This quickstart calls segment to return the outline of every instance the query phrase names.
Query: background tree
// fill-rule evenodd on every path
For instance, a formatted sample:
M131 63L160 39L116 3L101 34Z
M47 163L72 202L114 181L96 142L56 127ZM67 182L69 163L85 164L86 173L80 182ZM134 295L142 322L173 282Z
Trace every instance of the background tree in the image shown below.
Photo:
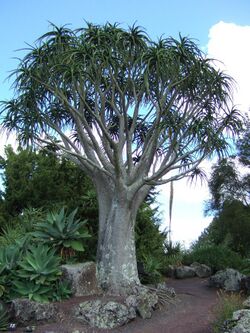
M46 149L35 151L30 148L26 149L19 148L16 153L10 145L5 150L5 158L1 157L0 165L2 169L3 190L2 195L4 210L12 217L19 215L26 208L42 208L46 210L64 206L71 210L77 207L82 208L83 201L88 201L88 207L93 206L91 202L91 191L93 191L93 186L89 178L70 161L64 158L57 158L55 154ZM87 207L84 207L86 216L91 220L90 214L88 214ZM97 220L97 206L95 202L95 217L92 217ZM87 200L88 194L90 198Z
M152 41L143 30L135 26L125 30L116 25L107 24L103 26L88 24L86 28L73 30L63 27L54 29L42 36L21 61L19 67L14 73L15 78L16 98L3 104L2 114L4 127L9 130L16 130L19 138L23 143L44 144L51 144L75 163L91 178L96 189L99 208L99 226L97 260L99 282L104 289L112 293L125 293L139 283L136 262L134 230L137 211L152 186L164 184L197 173L198 166L206 158L216 153L220 155L227 150L227 142L224 134L225 130L237 134L241 126L239 114L230 107L231 80L228 76L214 68L210 60L205 57L194 42L188 38L181 37L177 40L170 38L161 39L157 42Z
M220 160L217 164L213 166L211 177L209 181L209 188L211 197L206 206L205 212L216 215L210 225L203 233L196 244L212 243L218 245L223 244L244 256L249 255L250 251L250 199L250 176L249 172L250 162L250 147L249 145L250 131L248 124L236 145L236 155Z
M70 161L64 158L60 158L47 149L35 151L30 148L24 149L20 148L16 153L10 145L5 150L5 157L1 159L2 177L4 188L2 195L2 202L0 206L0 230L3 229L8 232L8 238L16 238L21 237L29 231L33 231L35 223L41 220L44 221L48 212L58 210L64 207L69 211L73 211L76 207L78 208L77 215L81 220L87 220L87 228L92 237L83 240L85 249L81 259L95 260L97 244L98 222L98 207L96 193L92 183L88 177L74 164ZM161 223L156 200L158 194L155 190L151 190L145 201L138 211L136 225L136 252L138 261L145 263L148 257L154 258L155 261L164 259L164 250L165 234L160 232L159 227ZM28 224L26 229L22 224ZM156 208L151 208L153 203Z

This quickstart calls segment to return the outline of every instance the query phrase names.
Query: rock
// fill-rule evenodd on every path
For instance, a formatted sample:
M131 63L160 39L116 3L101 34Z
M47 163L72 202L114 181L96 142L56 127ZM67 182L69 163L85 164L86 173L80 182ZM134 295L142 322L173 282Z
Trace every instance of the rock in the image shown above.
M234 321L236 321L236 325L232 328L231 333L250 333L250 310L243 309L243 310L234 311L232 319Z
M78 319L89 323L93 327L104 329L110 329L119 327L127 323L136 317L135 311L133 307L129 308L122 304L117 302L111 301L102 302L101 300L92 300L90 301L86 301L82 303L76 308L75 315Z
M243 303L243 307L246 309L250 309L250 297L248 297Z
M175 278L175 271L176 267L173 265L168 265L166 269L165 274L166 276L171 278Z
M250 295L250 276L246 276L242 278L240 283L241 289L246 295Z
M208 266L204 264L201 264L197 262L195 262L191 264L190 267L193 268L197 276L201 278L205 278L211 276L212 274L212 269Z
M245 276L236 270L229 268L228 269L219 271L214 275L210 277L209 282L210 286L215 287L222 288L227 291L239 291L241 287L240 286L241 279Z
M158 303L158 297L156 294L156 292L149 292L146 290L142 292L137 296L137 300L136 309L141 317L144 319L148 319L151 318L152 314L152 309L153 311Z
M152 312L156 307L158 303L158 297L156 291L152 291L146 288L140 287L136 292L136 294L131 295L127 297L125 302L128 307L134 308L137 313L144 319L148 319L152 317Z
M74 296L80 296L98 294L101 292L98 286L96 274L96 266L94 262L87 262L85 263L74 264L68 265L62 265L61 268L63 273L62 278L70 283L73 295Z
M20 324L27 324L39 322L40 323L44 323L55 319L58 313L56 305L51 303L42 303L31 301L27 299L16 299L12 301L11 307L14 314L15 320Z
M159 283L156 285L156 289L159 291L163 291L164 293L165 294L169 296L170 297L174 298L176 296L176 292L175 292L174 288L170 287L168 287L166 282L162 282L164 283Z
M192 267L186 266L178 266L180 267L176 267L175 271L175 275L177 279L181 279L194 277L196 275L195 271Z

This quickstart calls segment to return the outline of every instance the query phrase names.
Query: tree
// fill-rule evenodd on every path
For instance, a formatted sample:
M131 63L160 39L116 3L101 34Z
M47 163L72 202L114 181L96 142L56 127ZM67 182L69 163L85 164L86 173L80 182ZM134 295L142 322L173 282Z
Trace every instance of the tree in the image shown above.
M240 115L231 105L231 78L214 68L211 61L205 57L194 42L186 37L161 39L156 42L152 41L140 27L134 26L126 30L108 23L103 26L89 24L83 29L71 30L66 27L54 27L52 31L39 38L34 46L30 48L14 73L16 93L15 99L2 103L3 128L16 131L19 139L25 144L50 144L80 167L92 180L97 192L99 211L99 227L97 256L98 278L103 289L111 293L127 293L130 289L139 284L135 252L134 229L137 211L152 186L160 185L195 174L200 163L214 153L221 154L227 150L227 142L224 134L225 130L237 134L241 127Z
M212 173L209 182L209 188L211 196L211 199L207 202L206 213L217 212L223 209L226 202L228 204L234 201L240 201L247 206L249 205L250 186L250 175L248 171L250 167L250 148L249 144L250 134L250 128L248 123L236 145L236 154L229 157L220 159L212 168ZM244 172L240 172L240 167L245 167Z
M196 246L213 243L217 245L222 244L227 246L244 256L249 255L250 249L250 208L249 204L250 184L250 176L249 172L250 162L250 148L249 144L250 132L249 122L246 126L240 137L236 143L236 154L232 156L219 160L217 164L213 166L211 177L209 181L209 188L211 197L206 206L205 212L215 214L212 222L205 230L197 241ZM244 169L240 171L241 166L244 166Z
M3 207L7 214L14 217L22 213L25 208L43 208L44 210L53 209L57 206L61 207L64 206L72 210L79 206L80 210L82 210L83 201L88 201L89 207L91 203L87 199L87 193L94 189L91 181L76 165L64 158L57 158L54 154L47 150L33 151L31 148L25 149L20 148L16 153L10 145L5 148L5 157L0 159L0 166L2 169L2 177L4 189L2 196L3 198ZM90 216L85 216L85 218L90 218ZM95 217L97 219L97 211ZM86 212L86 207L83 208Z

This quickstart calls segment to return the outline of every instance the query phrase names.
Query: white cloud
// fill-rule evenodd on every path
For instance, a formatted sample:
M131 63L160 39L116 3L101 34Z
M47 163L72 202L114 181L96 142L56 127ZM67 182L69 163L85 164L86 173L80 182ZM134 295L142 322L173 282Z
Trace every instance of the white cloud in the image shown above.
M3 131L0 126L0 156L3 156L4 154L4 152L5 146L10 145L15 149L17 148L18 144L16 140L16 137L14 133L6 134L6 131Z
M222 21L212 26L209 32L209 41L207 47L208 56L216 59L220 61L217 65L223 70L233 77L236 82L236 90L234 96L234 103L238 105L243 112L249 111L250 105L250 88L249 84L250 70L250 26L242 26L231 23L226 23Z
M236 89L234 93L234 102L242 112L249 112L250 104L250 87L249 83L250 73L250 26L240 26L233 23L226 23L221 21L210 28L208 44L206 48L208 57L219 60L216 64L222 70L234 78L236 82ZM204 218L203 213L204 201L209 199L209 193L207 185L192 187L187 186L186 181L182 180L175 183L174 190L174 198L172 222L172 239L175 241L181 241L187 246L200 235L204 228L206 228L211 220L211 218ZM169 220L168 216L169 200L169 186L162 187L160 198L161 207L164 212L163 223L163 228L167 226ZM205 162L204 167L209 171L209 167L212 163Z
M209 192L207 182L201 183L198 178L197 183L189 184L186 178L178 181L174 182L174 196L173 201L172 224L172 241L181 241L187 248L191 242L198 238L201 233L208 225L212 218L205 218L203 214L204 208L204 202L209 199ZM163 211L163 220L162 229L168 228L169 218L169 199L170 189L169 184L161 186L159 200L160 206ZM204 161L200 166L206 173L209 179L212 162Z
M173 241L181 241L187 248L191 242L198 238L201 233L208 225L212 218L205 218L203 215L204 203L209 197L208 186L204 183L202 186L198 183L194 186L187 185L187 181L184 179L174 183L174 196L173 200L172 223L172 230L171 237ZM169 186L165 185L162 189L158 200L163 211L163 222L161 228L162 229L168 228L169 220Z

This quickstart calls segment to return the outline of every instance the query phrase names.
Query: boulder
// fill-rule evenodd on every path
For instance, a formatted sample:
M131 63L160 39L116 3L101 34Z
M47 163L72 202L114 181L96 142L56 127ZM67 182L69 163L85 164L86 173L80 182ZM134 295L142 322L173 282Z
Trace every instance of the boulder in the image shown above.
M110 329L119 327L127 323L136 317L135 311L133 307L129 308L123 304L117 302L111 301L102 302L101 300L89 300L91 301L86 301L79 304L75 311L75 315L77 319L90 324L90 326L102 329Z
M88 262L84 263L72 264L62 265L61 267L63 275L62 274L62 279L70 283L71 289L74 296L81 296L99 294L100 292L97 281L96 266L94 262Z
M250 276L246 276L242 278L240 283L241 287L241 289L246 295L250 295Z
M58 310L55 304L49 303L41 303L33 301L31 301L27 299L16 299L12 301L11 305L11 309L13 312L14 317L18 324L23 324L38 323L36 322L42 323L46 323L49 321L53 321L56 317L58 313Z
M227 291L239 291L241 288L241 279L245 276L242 274L235 269L227 268L229 269L219 271L214 275L210 277L209 282L210 286L214 287L221 288Z
M243 307L246 309L250 309L250 297L248 297L243 303Z
M164 294L165 294L172 298L176 297L176 293L174 289L175 288L169 287L168 286L166 282L161 282L163 283L158 283L156 286L157 291L164 292Z
M173 265L168 265L166 269L165 274L166 276L171 278L175 278L175 271L176 267Z
M140 287L136 292L136 293L131 295L127 297L125 302L126 304L129 308L133 308L143 319L147 319L151 318L152 314L152 311L157 307L158 301L158 297L156 291L152 291L147 288Z
M195 271L192 267L186 266L178 266L180 267L176 267L175 272L175 277L178 279L190 278L195 276L196 275Z
M191 264L190 267L193 268L195 272L198 277L203 278L210 277L212 274L212 269L208 266L204 264L201 264L197 262L195 262Z
M250 333L250 310L242 309L244 310L239 310L234 312L233 314L232 321L235 321L236 323L235 325L230 332L231 333Z

